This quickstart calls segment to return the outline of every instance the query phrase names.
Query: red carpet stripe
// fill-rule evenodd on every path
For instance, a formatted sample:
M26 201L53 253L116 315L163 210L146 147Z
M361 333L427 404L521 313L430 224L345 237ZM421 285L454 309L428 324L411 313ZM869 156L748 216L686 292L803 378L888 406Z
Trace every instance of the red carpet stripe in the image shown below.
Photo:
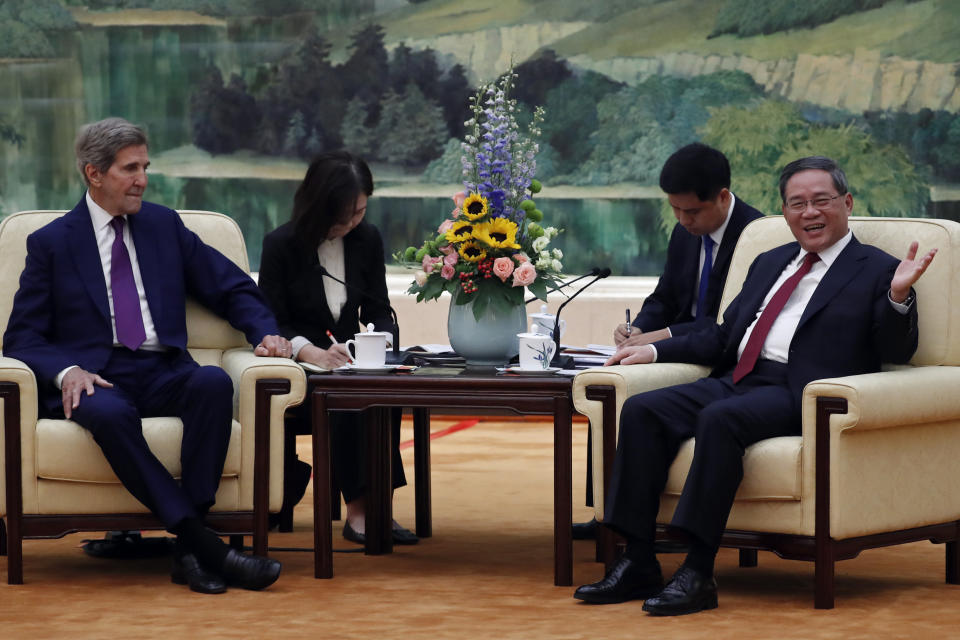
M481 421L477 419L472 419L459 422L454 424L449 427L436 431L430 433L430 440L434 440L448 435L474 426ZM414 441L411 439L400 443L399 449L402 450L413 446Z

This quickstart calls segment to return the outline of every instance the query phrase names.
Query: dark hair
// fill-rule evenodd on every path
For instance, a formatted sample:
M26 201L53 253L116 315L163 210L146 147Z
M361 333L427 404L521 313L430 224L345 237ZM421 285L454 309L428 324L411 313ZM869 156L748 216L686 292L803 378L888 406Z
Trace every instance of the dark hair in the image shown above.
M79 131L75 143L75 153L77 161L77 167L85 183L89 186L89 180L85 172L85 168L89 163L102 173L107 172L115 160L117 153L126 147L144 145L148 144L147 135L141 127L134 125L122 118L114 117L83 125Z
M297 238L314 250L327 236L331 227L348 221L354 214L355 203L361 194L369 196L373 194L373 179L370 169L364 160L344 150L322 153L313 159L302 182L295 193L291 220Z
M839 195L847 194L849 188L845 174L832 159L822 156L809 156L791 162L784 167L779 178L779 187L781 199L785 204L785 191L788 180L798 173L808 170L820 170L828 172Z
M718 150L701 143L693 143L683 147L672 154L665 163L660 174L659 183L662 190L668 194L694 193L700 201L712 200L725 188L730 189L730 165L725 155Z

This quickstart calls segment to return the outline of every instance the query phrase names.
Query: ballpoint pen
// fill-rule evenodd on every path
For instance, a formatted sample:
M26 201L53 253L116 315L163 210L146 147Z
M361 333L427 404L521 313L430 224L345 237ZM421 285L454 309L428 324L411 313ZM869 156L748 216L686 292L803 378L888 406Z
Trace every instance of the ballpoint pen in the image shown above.
M629 308L626 308L626 331L628 336L630 336L632 332L631 315Z
M327 336L330 340L332 345L336 345L339 344L337 340L330 330L329 329L325 331Z

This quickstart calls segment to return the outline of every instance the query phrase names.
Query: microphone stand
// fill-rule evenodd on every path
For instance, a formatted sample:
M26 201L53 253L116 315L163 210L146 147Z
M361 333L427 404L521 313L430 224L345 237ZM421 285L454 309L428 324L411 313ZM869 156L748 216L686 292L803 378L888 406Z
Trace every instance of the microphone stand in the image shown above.
M590 272L575 278L567 282L561 283L559 286L549 289L547 293L559 291L581 280L593 276L597 276L603 270L595 266ZM537 299L537 296L533 296L524 301L525 305Z
M364 290L348 283L334 276L327 270L323 266L318 264L316 268L322 276L327 277L343 285L350 290L358 293L369 300L383 304L387 306L391 314L393 323L392 332L392 346L394 363L399 363L401 360L399 349L399 324L396 312L389 301L370 294Z
M560 356L560 315L564 307L568 304L581 293L599 280L607 277L612 273L608 267L598 271L593 280L592 280L578 290L560 305L555 315L555 320L552 337L555 344L555 354L550 366L560 366L561 359Z

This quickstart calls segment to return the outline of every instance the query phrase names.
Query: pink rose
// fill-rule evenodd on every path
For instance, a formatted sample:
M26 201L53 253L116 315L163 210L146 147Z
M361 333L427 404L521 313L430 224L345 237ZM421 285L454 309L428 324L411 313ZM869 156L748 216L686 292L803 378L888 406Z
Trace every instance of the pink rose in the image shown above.
M514 264L512 259L507 257L501 257L494 260L493 269L493 273L504 282L514 272Z
M455 271L454 267L445 263L441 269L441 277L447 280L451 280L453 278Z
M449 230L452 228L454 221L450 219L445 219L437 229L437 233L441 233L445 234Z
M456 248L449 244L439 248L440 252L448 256L452 254L456 254L457 252Z
M433 257L427 255L422 258L422 270L428 274L432 272L434 268L435 262Z
M466 198L466 193L462 191L458 192L452 196L452 199L455 203L457 210L461 208Z
M529 262L529 257L523 252L519 252L513 255L517 262L521 264Z
M536 270L534 266L531 262L527 261L517 266L513 273L513 282L512 286L526 286L532 284L536 278Z
M457 264L459 257L455 251L446 255L443 259L443 264L446 265L453 266Z

